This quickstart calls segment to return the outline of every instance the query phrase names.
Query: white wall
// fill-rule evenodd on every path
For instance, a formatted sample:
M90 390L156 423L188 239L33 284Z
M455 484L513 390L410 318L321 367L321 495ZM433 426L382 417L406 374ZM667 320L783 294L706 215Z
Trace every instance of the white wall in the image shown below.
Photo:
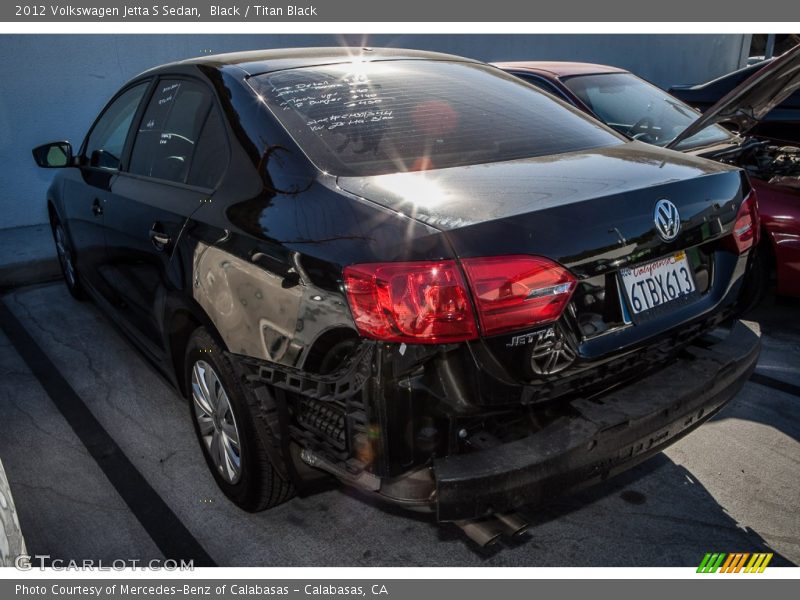
M206 54L258 48L336 45L343 44L404 47L443 51L486 60L578 60L623 66L660 85L701 82L734 69L742 64L744 47L749 46L749 35L517 35L513 36L445 35L381 35L359 36L310 35L171 35L5 35L0 38L0 229L46 222L45 192L54 172L35 168L30 152L33 146L62 138L79 145L89 125L110 96L127 80L147 68L170 61Z

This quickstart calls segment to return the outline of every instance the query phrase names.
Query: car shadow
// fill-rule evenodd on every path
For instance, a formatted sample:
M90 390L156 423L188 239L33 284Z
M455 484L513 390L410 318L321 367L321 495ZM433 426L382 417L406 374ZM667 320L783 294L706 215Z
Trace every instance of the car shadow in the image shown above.
M727 419L737 419L750 421L770 427L796 441L800 441L800 396L784 392L776 393L770 386L761 385L756 379L747 386L729 406L713 418L713 421L723 421Z
M763 336L763 347L758 369L748 385L727 408L713 419L719 421L731 418L753 421L773 428L794 440L800 441L800 397L797 393L798 387L785 373L792 372L796 375L800 370L800 325L800 298L781 297L774 294L772 288L757 306L744 315L744 319L758 322ZM773 375L773 371L777 366L777 373Z
M800 334L800 320L798 316L800 312L800 299L786 296L779 296L774 293L773 287L765 295L759 304L742 316L744 319L756 321L761 325L762 333L769 335L784 335L788 332L796 335Z
M341 492L373 505L385 514L426 524L441 544L464 544L483 566L669 566L696 567L707 552L773 552L772 566L796 566L793 562L778 553L755 531L736 522L701 483L686 469L661 453L624 473L590 488L556 498L544 504L524 507L518 511L528 519L531 528L523 535L513 538L503 537L501 542L484 548L473 542L454 524L436 524L431 515L415 513L363 496L351 490ZM428 558L427 565L438 566L437 560Z
M697 566L707 552L774 552L771 566L795 566L795 564L772 549L767 541L752 529L738 523L689 470L673 461L662 452L631 470L591 488L558 498L543 506L522 508L522 512L531 518L533 537L537 529L549 523L567 518L577 512L598 504L612 504L620 509L619 518L613 519L624 531L635 535L618 537L614 553L619 557L627 557L630 562L614 558L610 565L629 564L633 566ZM642 539L649 540L653 547L649 552L637 551ZM586 566L595 562L591 559L593 548L589 546ZM602 554L595 559L604 559Z

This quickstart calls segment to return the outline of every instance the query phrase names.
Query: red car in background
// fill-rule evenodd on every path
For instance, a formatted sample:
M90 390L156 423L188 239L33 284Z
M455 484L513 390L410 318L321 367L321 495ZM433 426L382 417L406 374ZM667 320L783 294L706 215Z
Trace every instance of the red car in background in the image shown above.
M800 46L797 46L755 73L702 114L655 86L623 69L595 64L568 62L508 62L495 65L595 117L614 129L634 139L739 166L748 172L758 196L763 240L753 258L763 263L754 285L756 297L766 287L772 268L776 269L778 294L800 297L800 147L789 141L747 135L772 109L800 88Z

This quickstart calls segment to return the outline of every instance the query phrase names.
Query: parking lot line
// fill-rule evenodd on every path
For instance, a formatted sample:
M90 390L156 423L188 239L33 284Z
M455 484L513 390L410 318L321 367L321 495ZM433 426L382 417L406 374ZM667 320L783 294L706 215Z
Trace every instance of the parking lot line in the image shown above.
M82 400L14 315L0 298L0 327L95 461L135 516L167 559L193 561L195 566L215 566L215 562L131 462L114 440L97 420Z
M0 329L0 452L15 498L19 516L29 552L48 555L51 560L68 560L76 556L109 562L121 557L141 561L164 558L162 554L100 469L24 362L4 333Z
M760 373L753 373L750 379L751 382L784 392L795 396L800 397L800 386L795 385Z

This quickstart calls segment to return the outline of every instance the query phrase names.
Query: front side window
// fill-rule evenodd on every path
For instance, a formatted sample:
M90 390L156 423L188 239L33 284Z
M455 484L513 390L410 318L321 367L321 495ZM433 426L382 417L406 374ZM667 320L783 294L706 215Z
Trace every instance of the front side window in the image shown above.
M90 166L107 169L118 169L131 123L141 100L147 88L148 83L141 83L125 91L109 105L95 124L87 140L85 154Z
M146 109L138 130L134 144L129 169L131 173L182 183L186 182L195 148L197 142L212 105L211 96L204 86L194 81L161 79L158 83L155 91Z
M619 137L592 119L492 67L467 63L440 61L398 60L392 61L358 62L293 69L254 76L248 82L316 166L325 171L340 176L366 176L414 170L426 170L558 154L624 143Z

